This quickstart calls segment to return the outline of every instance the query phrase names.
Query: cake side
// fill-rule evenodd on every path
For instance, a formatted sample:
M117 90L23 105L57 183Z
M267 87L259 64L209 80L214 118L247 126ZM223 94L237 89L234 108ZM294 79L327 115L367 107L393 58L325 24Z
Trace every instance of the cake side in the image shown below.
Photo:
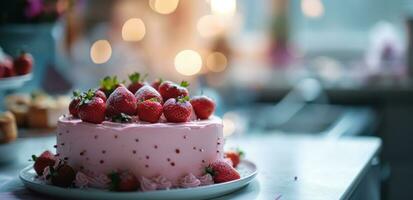
M183 123L156 123L152 124L144 123L130 123L124 124L109 122L104 122L101 124L92 124L68 117L61 117L58 122L57 145L57 153L59 157L78 170L82 170L91 171L97 174L107 174L113 171L122 170L128 170L135 174L136 177L148 177L161 176L166 178L176 185L178 180L187 174L192 174L196 176L201 176L205 171L205 167L210 163L223 158L223 148L224 144L223 133L223 126L220 118L214 116L207 120L194 121Z

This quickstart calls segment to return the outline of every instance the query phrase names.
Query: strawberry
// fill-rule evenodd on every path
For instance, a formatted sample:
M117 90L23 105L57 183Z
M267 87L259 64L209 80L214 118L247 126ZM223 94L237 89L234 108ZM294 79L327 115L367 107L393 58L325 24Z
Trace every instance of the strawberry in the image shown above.
M136 108L137 108L135 96L126 88L124 87L119 87L115 89L115 90L109 97L106 102L107 108L107 115L110 116L115 116L120 114L123 113L131 116L136 114Z
M79 104L79 116L82 121L98 124L102 123L105 120L106 106L105 102L100 97L96 97L94 91L90 90L87 92L82 94L82 96L81 100Z
M79 104L85 96L89 95L93 95L93 97L101 98L104 102L106 101L106 97L104 93L100 90L95 90L93 94L91 90L88 91L88 92L81 94L77 91L74 91L71 103L69 105L69 110L70 114L74 117L79 117ZM91 94L88 94L89 93Z
M144 85L146 86L141 87L135 94L136 99L138 103L149 99L155 98L158 102L162 103L162 97L157 90L148 85Z
M152 98L138 103L138 105L137 112L140 120L152 123L155 123L159 121L160 117L162 114L162 110L163 108L161 104L156 98Z
M163 81L161 78L157 78L159 79L154 80L151 84L152 87L158 91L159 91L159 87Z
M197 118L202 119L207 119L212 115L215 110L215 104L213 100L206 96L196 96L191 99L190 102L194 109Z
M51 180L52 184L61 187L67 187L71 186L74 180L75 180L75 176L76 174L74 169L70 166L65 163L61 163L63 164L59 164L56 168L51 167L50 170L51 176Z
M231 150L233 151L229 151L225 152L224 157L230 159L232 161L232 165L234 168L237 167L240 162L241 158L245 155L244 154L243 152L239 150L235 151Z
M163 109L164 115L168 122L173 122L177 123L181 122L185 122L189 121L191 115L192 109L192 107L188 100L190 100L188 96L184 97L181 97L177 99L173 98L168 99L165 103L164 102Z
M33 63L33 58L31 54L25 52L21 52L21 54L15 59L14 60L14 69L18 75L22 75L30 73L32 69Z
M104 92L100 90L96 90L95 93L95 95L93 96L101 98L105 103L107 100L107 98Z
M13 76L15 73L13 68L13 64L12 59L8 56L3 56L1 60L0 61L0 78Z
M182 81L180 85L177 85L177 84L170 81L164 81L159 87L159 92L161 95L164 101L165 101L171 98L176 98L181 96L184 97L189 95L189 93L186 87L190 84L189 83L185 81Z
M227 163L235 168L231 159L229 158L224 158L224 161L227 162Z
M136 72L130 75L129 74L129 79L131 82L128 87L128 90L134 94L143 86L148 84L143 80L145 79L147 75L144 75L141 79L140 73L139 73Z
M138 189L138 180L134 174L130 172L126 171L122 171L124 172L114 172L108 175L111 180L111 190L120 191L134 191Z
M213 178L215 183L221 183L235 180L240 179L240 175L235 168L234 169L231 165L224 161L216 161L207 166L206 169L206 173L210 173Z
M79 115L79 104L81 100L81 96L79 92L78 91L74 91L73 94L72 100L69 105L69 113L74 117L78 118L79 117L78 113Z
M99 90L100 90L105 93L106 97L107 97L117 88L122 86L124 85L117 80L117 76L109 77L111 76L106 76L106 77L100 80L100 86Z
M44 169L48 166L53 166L55 163L55 158L53 154L49 151L45 151L38 157L37 157L34 155L32 155L32 158L34 162L33 168L40 177L43 173Z

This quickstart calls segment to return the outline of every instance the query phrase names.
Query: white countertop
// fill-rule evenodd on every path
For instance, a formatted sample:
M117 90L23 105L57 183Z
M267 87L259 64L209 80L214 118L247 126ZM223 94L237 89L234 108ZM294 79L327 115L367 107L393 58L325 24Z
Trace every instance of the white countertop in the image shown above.
M347 199L380 149L381 143L380 139L360 137L354 138L343 138L336 140L310 136L294 136L274 135L266 136L260 135L252 136L233 138L227 141L226 147L240 147L245 151L247 159L252 161L257 165L259 172L256 180L246 187L234 193L217 199L275 199L283 200L292 199ZM45 148L52 149L55 141L54 137L25 138L18 142L25 148L20 148L18 161L11 165L0 167L0 199L45 199L40 196L25 189L17 176L18 171L29 164L30 155L41 153Z

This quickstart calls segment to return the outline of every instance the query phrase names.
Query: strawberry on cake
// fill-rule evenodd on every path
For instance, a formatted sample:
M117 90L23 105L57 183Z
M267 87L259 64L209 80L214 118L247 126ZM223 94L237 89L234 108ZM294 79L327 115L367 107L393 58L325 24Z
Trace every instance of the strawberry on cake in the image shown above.
M52 184L63 187L71 186L81 188L91 187L119 191L146 191L176 188L190 188L235 180L241 178L234 165L239 163L239 154L232 152L230 156L224 158L224 144L222 119L213 115L215 108L215 102L207 96L196 96L191 98L187 89L188 83L184 81L180 84L169 81L156 80L150 85L141 79L138 72L130 76L131 84L127 87L118 81L116 77L105 77L101 82L100 88L96 90L89 90L83 93L75 92L69 108L70 115L60 117L58 123L56 151L56 156L47 151L38 157L32 157L35 162L34 167L40 178Z

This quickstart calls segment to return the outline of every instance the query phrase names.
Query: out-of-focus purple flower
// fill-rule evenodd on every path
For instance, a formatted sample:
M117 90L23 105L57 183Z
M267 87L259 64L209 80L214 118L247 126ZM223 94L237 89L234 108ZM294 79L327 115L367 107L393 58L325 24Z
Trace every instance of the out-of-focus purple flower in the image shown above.
M43 2L43 0L27 0L27 7L25 9L25 13L26 17L30 19L34 18L38 16L42 13L44 5Z

